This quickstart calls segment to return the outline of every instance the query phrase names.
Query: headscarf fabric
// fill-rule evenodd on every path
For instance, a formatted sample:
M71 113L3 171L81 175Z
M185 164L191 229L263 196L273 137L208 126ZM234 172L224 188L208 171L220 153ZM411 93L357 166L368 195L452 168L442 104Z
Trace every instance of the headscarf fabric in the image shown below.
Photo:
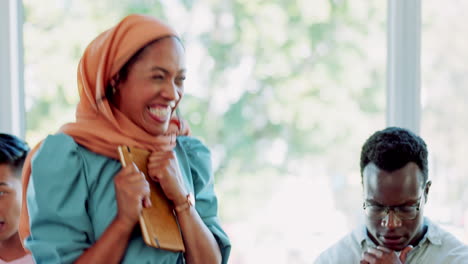
M102 33L88 45L79 63L77 76L80 100L76 110L76 122L65 124L59 129L59 133L64 133L71 136L79 144L96 153L115 159L119 159L117 147L123 145L141 148L151 151L165 151L172 150L176 143L176 135L188 135L190 131L188 125L176 117L172 118L167 132L163 135L153 136L137 125L111 104L106 97L106 90L111 80L135 53L149 43L160 38L171 36L178 37L174 30L162 22L150 16L133 14L126 17L114 27ZM22 176L23 186L23 197L19 228L19 233L22 241L30 235L29 215L27 210L26 193L31 173L31 158L39 148L39 143L29 154L24 164Z

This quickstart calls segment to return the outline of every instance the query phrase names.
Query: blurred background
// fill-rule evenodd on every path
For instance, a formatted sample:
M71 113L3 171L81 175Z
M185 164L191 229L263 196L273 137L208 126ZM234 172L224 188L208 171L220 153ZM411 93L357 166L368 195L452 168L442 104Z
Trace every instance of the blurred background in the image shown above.
M359 166L360 146L376 130L386 126L387 1L313 0L197 0L122 0L117 2L108 0L24 0L24 33L26 138L30 145L34 145L48 134L54 133L64 123L73 121L75 108L78 101L76 74L78 62L87 44L100 33L129 13L141 13L156 16L175 27L185 42L188 72L181 113L190 123L194 135L202 139L212 151L217 195L220 203L220 217L233 245L230 264L263 263L311 263L318 254L352 229L361 219L362 211ZM429 216L464 241L468 242L468 196L466 192L468 165L465 161L468 130L467 114L468 54L468 26L463 19L468 7L467 1L454 0L448 5L436 0L425 0L422 5L421 94L422 101L421 134L428 144L430 154L430 175L433 185L426 211Z

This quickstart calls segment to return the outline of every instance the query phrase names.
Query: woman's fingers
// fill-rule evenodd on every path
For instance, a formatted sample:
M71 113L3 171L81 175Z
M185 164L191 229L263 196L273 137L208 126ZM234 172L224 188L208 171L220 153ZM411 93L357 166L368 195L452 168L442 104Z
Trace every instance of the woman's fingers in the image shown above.
M173 151L154 151L156 152L152 152L149 158L150 161L161 160L170 158L174 158L175 156L175 152Z
M167 198L174 202L185 200L187 193L185 185L179 168L179 164L176 155L174 151L169 151L165 152L155 152L150 155L147 170L148 168L148 174L151 179L159 183L161 187Z
M139 193L141 194L142 198L141 200L144 208L148 208L152 206L151 200L150 197L150 187L148 181L147 181L145 176L139 169L136 164L132 162L132 166L127 166L130 167L129 172L130 173L126 175L127 182L128 184L132 184L132 188L134 192Z
M143 173L132 163L132 165L125 167L115 176L114 180L116 197L118 208L118 217L131 225L135 224L141 213L142 207L147 208L151 206L150 193L150 186Z
M149 208L153 205L152 204L151 200L149 196L145 196L143 200L143 204L144 208Z

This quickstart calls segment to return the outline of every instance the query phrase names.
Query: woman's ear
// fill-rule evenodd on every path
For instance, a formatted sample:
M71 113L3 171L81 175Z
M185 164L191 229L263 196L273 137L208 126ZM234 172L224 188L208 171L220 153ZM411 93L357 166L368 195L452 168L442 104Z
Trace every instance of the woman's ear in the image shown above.
M106 90L106 95L107 99L111 102L114 102L116 93L118 92L118 89L120 77L119 74L117 74L110 80Z
M120 74L117 74L111 78L110 83L111 86L116 89L118 88L120 81Z

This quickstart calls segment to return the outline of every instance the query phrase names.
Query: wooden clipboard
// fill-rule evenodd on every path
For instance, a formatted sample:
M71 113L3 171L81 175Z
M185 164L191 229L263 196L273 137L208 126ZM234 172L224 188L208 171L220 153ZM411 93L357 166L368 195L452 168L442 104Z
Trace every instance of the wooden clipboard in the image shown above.
M148 208L143 208L139 221L144 241L149 246L166 250L175 251L175 252L180 251L185 252L185 249L180 229L174 212L172 203L167 199L159 184L150 179L147 173L147 165L150 152L146 150L124 146L119 146L118 150L122 166L125 167L133 162L145 175L147 180L150 184L150 196L152 207Z

